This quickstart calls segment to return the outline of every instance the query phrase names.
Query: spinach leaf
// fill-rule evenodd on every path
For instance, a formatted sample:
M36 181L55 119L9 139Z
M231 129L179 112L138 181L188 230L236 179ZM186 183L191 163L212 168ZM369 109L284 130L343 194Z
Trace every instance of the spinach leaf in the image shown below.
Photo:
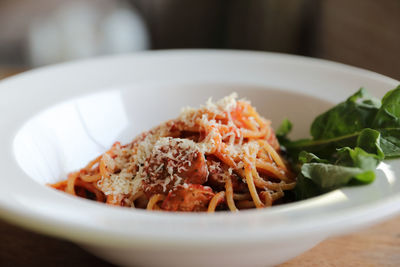
M292 124L288 119L284 119L281 124L278 128L276 132L276 137L277 135L278 140L281 144L284 143L290 143L290 141L287 137L287 135L292 129ZM285 147L281 147L283 148L284 151L285 149Z
M400 128L400 84L396 89L390 91L383 97L382 101L382 105L375 117L373 122L372 127L376 129L393 128Z
M398 128L397 128L380 129L381 134L380 145L385 156L385 158L393 158L400 157L400 127Z
M319 163L307 163L302 166L300 176L299 174L296 186L294 190L298 199L304 199L328 192L346 185L352 184L356 185L361 184L366 184L371 182L375 179L375 174L373 170L365 170L355 167L348 167L331 164Z
M379 131L368 128L363 129L358 136L357 140L356 147L359 147L370 153L377 155L377 157L381 160L385 159L384 158L384 153L381 148L380 145L381 135Z
M344 102L337 105L331 109L317 117L311 125L311 134L314 140L330 139L335 137L348 135L359 131L367 127L375 117L379 109L379 102L373 98L369 97L363 87L360 90L350 97Z
M301 200L306 199L323 194L320 187L310 179L305 177L302 173L301 171L297 177L296 186L293 190L297 200Z
M380 144L384 156L388 158L400 157L400 85L397 88L387 93L382 101L382 105L375 99L367 96L363 88L343 102L317 117L312 124L311 129L311 134L314 139L303 139L295 141L291 141L286 138L280 138L281 145L285 147L291 159L296 163L299 153L303 150L313 153L320 157L325 158L330 157L339 147L356 147L359 138L367 134L364 130L368 128L375 130L381 133Z
M287 152L289 158L300 171L297 180L297 184L294 190L298 199L302 199L318 195L346 185L363 184L372 182L375 177L374 171L382 159L400 157L400 85L383 96L382 102L367 95L366 91L362 88L346 100L320 115L313 122L310 130L312 139L303 139L295 141L291 141L286 137L292 126L288 127L288 120L284 121L278 136L280 142Z
M287 134L291 131L292 127L292 123L286 118L287 119L284 119L276 132L276 135L282 137L286 137Z
M342 166L355 167L359 168L363 170L373 170L377 167L381 160L379 156L375 154L371 154L358 147L354 149L348 148L350 147L346 147L338 150L338 160L334 163L337 165Z
M300 153L299 158L304 164L302 165L300 173L297 178L297 183L294 190L297 198L299 199L303 199L311 197L348 185L366 184L372 182L375 177L374 171L381 160L378 155L369 153L358 147L354 149L347 147L338 150L336 154L336 160L333 164L326 160L319 158L313 154L304 151Z
M362 130L348 135L335 138L320 140L314 140L304 139L297 141L292 142L288 141L282 143L282 144L288 152L293 161L295 162L299 156L302 150L313 153L317 156L323 158L331 159L335 154L338 148L345 147L355 147L359 146L364 149L368 151L379 154L383 159L384 153L380 146L380 132L369 128L366 128Z
M328 160L320 159L319 157L312 153L304 151L301 151L299 155L299 161L303 163L317 162L318 163L329 163L329 161Z

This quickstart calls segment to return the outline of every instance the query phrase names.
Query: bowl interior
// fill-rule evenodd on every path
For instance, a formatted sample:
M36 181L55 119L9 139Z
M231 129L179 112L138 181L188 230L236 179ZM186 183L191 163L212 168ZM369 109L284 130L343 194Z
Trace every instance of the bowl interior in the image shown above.
M19 165L30 178L43 185L56 182L66 178L68 173L81 168L94 158L108 149L114 142L119 141L123 144L131 141L136 135L153 127L166 120L177 117L182 107L188 106L197 107L205 103L210 96L215 100L235 92L242 98L248 99L261 115L272 121L272 125L276 129L284 118L290 119L294 124L292 138L308 137L310 125L315 116L332 106L330 102L312 96L294 92L256 86L215 85L207 85L180 85L164 87L152 86L147 87L125 86L79 97L53 106L43 111L28 121L19 131L14 141L14 154ZM400 185L392 169L397 162L392 164L382 163L377 172L378 179L370 186L347 187L301 203L293 203L281 208L282 213L295 208L297 214L302 210L311 208L311 212L315 213L329 209L333 210L339 207L348 207L349 203L353 205L360 205L379 200L384 197L400 191ZM78 201L87 201L82 198Z

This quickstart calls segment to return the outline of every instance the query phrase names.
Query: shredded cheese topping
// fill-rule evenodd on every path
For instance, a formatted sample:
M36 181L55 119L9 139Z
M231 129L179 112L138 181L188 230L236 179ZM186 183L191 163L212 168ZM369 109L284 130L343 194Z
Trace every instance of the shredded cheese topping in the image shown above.
M84 168L69 174L67 179L51 186L71 194L109 204L154 210L183 211L204 211L213 212L220 209L228 209L235 212L241 209L269 207L284 196L284 190L294 189L295 183L294 175L288 167L286 160L281 157L279 143L269 121L260 116L247 100L237 100L237 94L233 94L213 103L211 97L206 104L196 109L188 107L183 109L178 118L166 122L148 131L141 134L128 144L122 145L118 142L103 154L88 163Z
M260 148L257 142L249 142L243 146L243 131L232 122L231 113L237 106L237 94L234 93L214 103L211 98L204 105L197 109L189 107L184 108L177 119L163 124L143 135L127 147L116 145L112 151L114 156L106 155L107 166L111 169L121 171L108 177L102 177L97 184L106 195L133 194L143 189L144 183L150 183L161 186L165 192L168 185L176 186L185 184L180 174L186 172L197 152L205 154L211 153L215 149L217 141L228 140L228 145L225 152L232 158L244 158L244 154L256 154ZM205 128L211 129L200 143L187 139L167 137L175 125L187 128L193 127L197 122ZM209 165L210 171L220 168L217 164ZM255 127L260 126L252 117L250 121ZM228 173L232 174L235 169L229 168ZM237 168L243 168L243 164L238 164ZM225 133L221 135L221 129L225 129Z

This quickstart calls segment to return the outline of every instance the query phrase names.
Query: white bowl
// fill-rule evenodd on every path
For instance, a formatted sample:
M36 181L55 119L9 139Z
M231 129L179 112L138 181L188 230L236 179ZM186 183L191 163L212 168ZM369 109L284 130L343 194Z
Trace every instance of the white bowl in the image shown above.
M118 264L144 266L222 266L263 266L281 263L307 250L328 237L353 231L387 218L400 210L399 160L388 161L380 165L377 179L371 185L345 188L308 200L274 207L268 209L243 211L237 214L222 212L210 215L157 212L114 207L71 196L49 188L44 184L64 179L67 173L81 167L116 141L129 142L136 134L177 115L184 105L198 106L211 96L218 98L235 91L242 97L250 99L260 113L273 121L275 128L285 116L295 122L293 137L307 137L309 124L316 115L333 104L344 100L362 85L372 94L380 98L387 91L397 86L399 82L375 73L327 61L272 53L225 51L186 51L149 52L70 63L34 70L0 82L0 167L2 171L0 178L0 214L7 220L36 231L74 241L100 257Z

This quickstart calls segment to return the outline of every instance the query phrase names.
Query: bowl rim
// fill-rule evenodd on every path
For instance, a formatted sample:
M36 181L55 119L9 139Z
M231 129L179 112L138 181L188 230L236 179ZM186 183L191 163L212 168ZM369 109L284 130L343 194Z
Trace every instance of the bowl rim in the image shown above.
M334 192L312 199L271 208L271 210L251 210L239 214L221 213L212 215L204 214L167 214L163 212L149 212L109 206L80 199L52 190L36 183L20 169L13 155L12 143L16 134L30 116L42 110L63 100L80 96L84 93L90 94L117 84L123 84L136 78L127 77L129 73L125 70L123 74L113 73L108 77L102 78L95 85L83 92L79 86L80 79L59 86L78 86L68 93L56 90L59 94L50 91L51 86L57 85L59 76L66 79L72 76L92 78L99 74L94 72L98 68L100 73L110 70L110 66L135 66L137 71L141 64L159 63L164 65L171 61L175 64L217 64L223 65L244 62L242 67L236 66L239 71L247 65L280 64L287 66L307 67L334 75L353 75L374 82L394 87L400 82L385 76L366 70L325 60L277 53L227 50L166 50L164 51L149 51L123 55L103 57L59 64L30 71L0 81L0 110L7 111L20 100L19 96L22 92L26 98L22 100L25 109L18 111L14 108L11 117L0 116L1 136L0 166L5 172L5 176L16 178L0 188L0 217L27 228L51 235L89 244L104 244L118 246L142 246L166 245L180 247L188 245L197 246L204 246L224 244L233 246L235 242L248 243L266 243L265 238L282 240L305 236L311 233L324 237L353 230L379 221L391 216L400 211L400 195L389 196L368 205L361 205L354 209L339 209L335 212L314 214L308 209L307 216L301 216L295 221L288 221L287 212L306 206L336 193ZM41 100L25 86L30 83L35 84L40 94L49 93L47 97ZM138 229L116 229L124 219L135 224ZM216 74L206 73L193 80L193 83L201 82L208 75L218 83ZM173 230L169 232L164 229L154 229L164 223ZM47 208L39 207L44 200L52 202ZM242 229L238 232L239 225L248 225L249 229ZM182 232L175 231L177 226L182 226ZM166 83L175 81L164 77ZM93 217L88 217L87 212L93 212ZM19 187L22 192L12 192ZM267 228L262 223L271 222ZM262 79L255 82L262 85ZM19 182L24 182L23 190ZM145 78L138 82L147 82ZM112 81L113 74L117 80ZM0 181L8 181L3 177ZM57 206L64 210L57 210Z

